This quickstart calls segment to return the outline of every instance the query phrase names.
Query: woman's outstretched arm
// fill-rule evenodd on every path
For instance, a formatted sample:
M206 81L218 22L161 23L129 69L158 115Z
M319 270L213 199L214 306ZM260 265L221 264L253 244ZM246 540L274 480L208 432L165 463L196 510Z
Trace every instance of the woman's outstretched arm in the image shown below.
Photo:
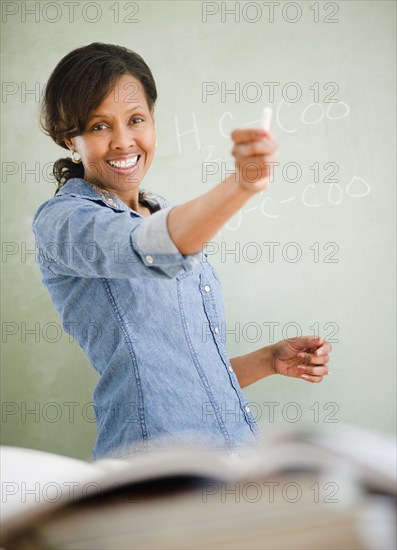
M269 176L271 172L271 165L274 160L277 149L277 145L270 132L253 129L237 129L231 135L234 145L232 153L236 160L236 171L222 182L206 193L194 199L173 208L168 215L168 229L172 240L181 253L186 255L199 252L217 233L228 220L255 194L269 186Z

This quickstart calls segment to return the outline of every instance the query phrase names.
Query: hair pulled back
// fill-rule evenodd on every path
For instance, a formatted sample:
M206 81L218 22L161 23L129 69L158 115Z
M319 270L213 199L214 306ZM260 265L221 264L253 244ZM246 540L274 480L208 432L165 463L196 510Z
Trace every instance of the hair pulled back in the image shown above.
M124 47L116 45L95 42L88 45L75 49L62 58L53 71L46 85L40 111L40 125L46 135L50 136L54 142L68 150L65 139L74 137L83 133L91 112L99 106L115 85L118 79L125 74L129 74L139 80L143 87L149 110L155 104L157 97L156 85L152 74L148 66L140 55ZM75 177L84 178L84 167L82 163L77 164L67 157L58 159L53 165L53 174L58 183L55 195L69 179ZM140 197L144 197L145 193L140 191Z

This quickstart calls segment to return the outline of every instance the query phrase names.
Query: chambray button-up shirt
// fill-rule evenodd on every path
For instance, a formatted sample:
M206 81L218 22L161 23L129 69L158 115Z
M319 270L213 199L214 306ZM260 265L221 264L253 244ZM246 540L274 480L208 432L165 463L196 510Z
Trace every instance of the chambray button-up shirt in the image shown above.
M205 250L189 255L181 254L171 239L167 225L167 216L174 205L158 194L150 193L148 199L152 212L151 216L143 216L128 207L116 196L80 178L69 179L56 195L40 205L34 216L32 228L35 236L42 281L48 290L52 301L62 320L63 329L75 338L100 376L93 392L93 400L97 429L97 438L93 451L93 460L108 456L123 456L133 452L155 449L159 441L200 444L236 454L256 447L261 442L261 434L228 358L225 343L225 314L220 282L217 272L208 260Z

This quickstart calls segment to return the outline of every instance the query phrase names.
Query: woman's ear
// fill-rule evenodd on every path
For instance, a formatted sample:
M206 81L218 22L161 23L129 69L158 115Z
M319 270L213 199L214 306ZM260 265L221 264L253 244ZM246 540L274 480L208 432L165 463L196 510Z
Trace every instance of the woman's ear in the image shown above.
M73 142L71 138L66 138L65 137L64 142L70 150L74 150L74 146Z
M153 121L153 125L155 125L154 113L155 107L154 105L153 105L150 110L149 112L150 112L151 117Z

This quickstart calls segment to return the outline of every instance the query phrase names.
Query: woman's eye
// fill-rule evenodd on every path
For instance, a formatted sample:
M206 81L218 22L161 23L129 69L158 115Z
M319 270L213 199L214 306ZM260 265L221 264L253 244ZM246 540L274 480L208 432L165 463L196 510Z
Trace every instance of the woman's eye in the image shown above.
M95 126L92 129L92 131L95 131L102 128L103 127L107 128L106 127L106 125L104 124L99 124Z
M103 123L102 123L95 125L91 130L92 132L96 132L100 130L108 128L107 124ZM143 118L139 116L135 116L137 117L132 117L131 120L134 123L144 122L144 118Z

